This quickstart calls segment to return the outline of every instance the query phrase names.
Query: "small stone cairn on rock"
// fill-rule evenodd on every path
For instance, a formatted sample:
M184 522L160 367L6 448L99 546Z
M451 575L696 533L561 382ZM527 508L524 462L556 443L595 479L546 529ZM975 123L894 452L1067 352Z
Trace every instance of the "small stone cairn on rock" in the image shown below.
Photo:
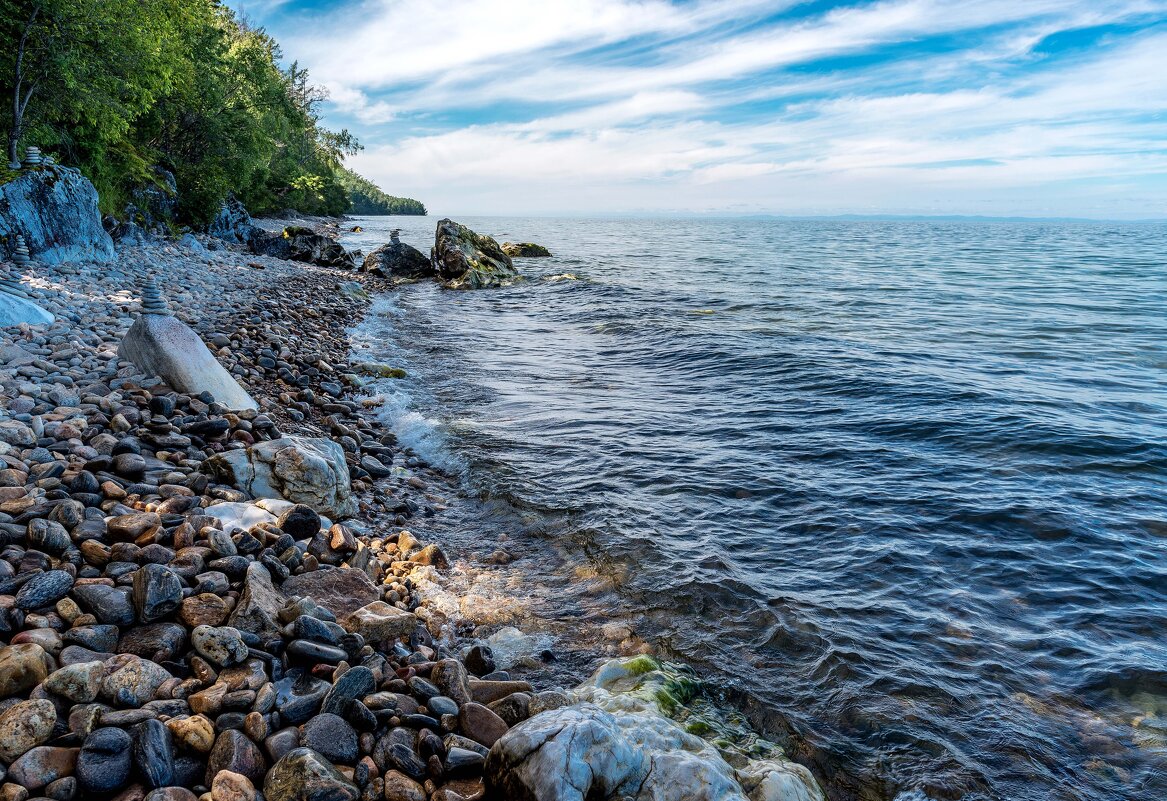
M10 260L19 268L23 269L27 268L32 262L30 250L25 239L20 233L15 236L16 245Z
M29 295L23 288L19 281L19 272L27 268L31 261L30 253L27 244L22 235L16 234L16 246L10 260L18 268L11 274L0 275L0 291L19 298L28 299Z
M141 302L141 313L148 315L173 316L169 306L163 298L153 277L149 277L143 287Z
M27 148L23 166L29 168L40 166L44 164L44 159L39 148L35 146L31 146Z

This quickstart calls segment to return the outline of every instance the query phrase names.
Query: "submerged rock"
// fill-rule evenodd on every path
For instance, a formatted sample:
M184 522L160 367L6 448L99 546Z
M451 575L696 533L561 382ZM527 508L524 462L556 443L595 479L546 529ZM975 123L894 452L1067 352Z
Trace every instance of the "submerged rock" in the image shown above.
M431 252L432 264L443 284L449 288L478 288L499 286L519 276L510 258L493 238L480 235L460 224L448 219L442 219L437 225L434 246Z
M517 257L529 258L542 257L552 257L551 252L545 247L531 242L519 243L504 242L501 247L506 254L512 258Z
M23 171L19 177L0 187L0 242L13 243L17 233L22 234L35 261L48 264L85 260L103 262L112 261L116 255L111 238L102 225L96 188L78 170L54 165L38 167Z
M352 495L350 475L341 445L331 440L293 436L256 444L249 448L224 452L204 461L204 470L224 482L250 493L257 498L284 498L295 503L303 503L330 517L342 519L354 515L358 507Z

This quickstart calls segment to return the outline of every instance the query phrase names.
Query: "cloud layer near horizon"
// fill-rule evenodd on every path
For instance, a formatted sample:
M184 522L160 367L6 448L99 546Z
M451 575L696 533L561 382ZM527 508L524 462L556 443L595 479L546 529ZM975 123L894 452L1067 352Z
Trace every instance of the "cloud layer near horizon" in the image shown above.
M332 95L327 122L355 130L367 147L351 164L391 193L418 197L438 213L763 212L790 214L869 213L945 213L1167 217L1167 0L884 0L872 2L593 0L259 0L234 4L265 25Z

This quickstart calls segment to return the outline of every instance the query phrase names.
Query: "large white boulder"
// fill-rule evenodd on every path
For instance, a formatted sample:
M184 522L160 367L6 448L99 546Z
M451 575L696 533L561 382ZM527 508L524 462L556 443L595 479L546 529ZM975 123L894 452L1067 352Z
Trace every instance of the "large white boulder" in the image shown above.
M142 371L159 377L175 390L189 394L198 394L207 390L217 401L232 410L257 409L258 405L214 357L195 332L173 316L146 313L140 316L131 327L119 347L119 356L130 361Z
M280 498L310 506L318 512L334 519L349 518L357 512L357 502L352 496L351 481L343 450L339 444L328 439L288 436L283 438L259 443L246 449L232 450L217 454L204 463L204 468L219 480L249 493L256 498Z
M776 752L767 759L751 759L736 771L710 742L689 733L662 712L659 697L669 698L669 684L654 661L641 658L610 661L574 693L575 704L539 713L508 730L492 747L486 763L486 782L498 796L518 801L586 801L628 799L635 801L823 801L824 796L808 770Z
M47 324L53 322L54 316L49 312L31 301L6 293L0 292L0 327L17 326L23 323L34 325Z
M22 234L35 261L47 264L75 261L112 261L116 255L112 240L102 226L96 188L78 170L54 165L25 170L20 176L0 187L0 242L7 243L14 240L16 234Z

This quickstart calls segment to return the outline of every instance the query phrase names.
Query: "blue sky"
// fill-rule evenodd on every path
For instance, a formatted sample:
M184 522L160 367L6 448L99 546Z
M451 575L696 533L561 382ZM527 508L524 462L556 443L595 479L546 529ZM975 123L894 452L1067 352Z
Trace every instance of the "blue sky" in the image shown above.
M871 2L596 0L232 0L231 5L267 28L330 94L326 122L355 132L367 148L349 163L393 194L417 197L438 214L738 213L817 214L858 213L955 214L1167 218L1167 0L882 0Z

